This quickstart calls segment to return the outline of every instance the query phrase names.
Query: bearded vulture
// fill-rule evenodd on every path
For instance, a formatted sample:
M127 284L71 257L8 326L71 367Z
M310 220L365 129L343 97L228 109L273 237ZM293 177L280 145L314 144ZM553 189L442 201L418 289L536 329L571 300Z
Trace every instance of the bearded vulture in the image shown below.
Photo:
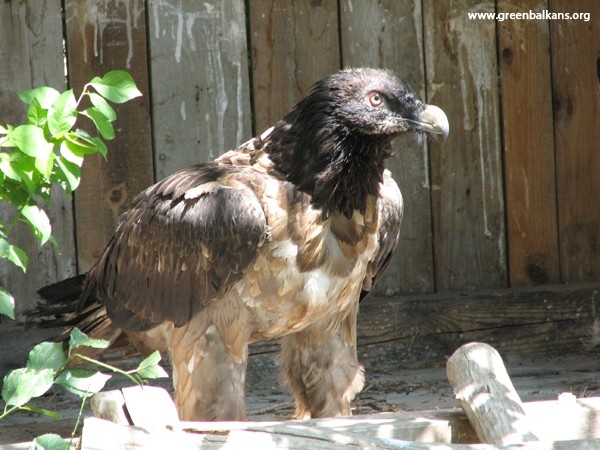
M350 415L350 403L364 384L363 369L357 360L356 325L359 301L368 293L385 268L397 244L403 212L402 195L383 163L392 155L391 140L406 131L445 138L449 129L447 118L440 108L422 103L407 84L388 71L364 68L343 70L318 81L307 96L275 126L211 162L183 169L141 192L119 220L116 231L98 261L88 273L39 290L46 304L38 307L37 314L72 310L58 320L63 324L75 325L92 336L130 345L143 353L159 350L172 361L176 405L182 420L245 420L246 414L244 383L249 344L266 339L281 339L280 376L296 401L295 418L308 418Z

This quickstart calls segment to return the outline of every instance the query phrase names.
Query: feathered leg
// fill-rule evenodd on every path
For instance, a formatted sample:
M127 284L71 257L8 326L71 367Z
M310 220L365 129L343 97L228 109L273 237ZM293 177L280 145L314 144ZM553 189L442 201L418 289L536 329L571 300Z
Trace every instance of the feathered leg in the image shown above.
M195 316L186 326L174 330L170 349L172 357L175 399L181 420L246 420L246 407L244 386L247 361L248 335L243 314L233 317L216 317L208 309ZM236 311L240 308L227 308L225 304L223 310Z
M364 382L363 367L358 363L356 347L356 325L357 307L341 322L335 322L334 318L327 317L299 332L281 338L281 374L282 380L294 397L296 402L295 418L300 419L351 415L350 405L355 395L362 389Z

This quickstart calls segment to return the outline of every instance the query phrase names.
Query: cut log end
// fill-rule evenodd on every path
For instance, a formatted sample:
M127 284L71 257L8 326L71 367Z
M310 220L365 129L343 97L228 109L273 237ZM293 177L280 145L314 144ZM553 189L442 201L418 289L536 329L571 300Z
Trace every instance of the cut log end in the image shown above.
M470 343L462 346L450 357L447 363L447 372L448 378L462 407L482 442L497 445L512 445L539 440L531 429L520 398L514 388L499 354L494 348L487 344L481 343Z

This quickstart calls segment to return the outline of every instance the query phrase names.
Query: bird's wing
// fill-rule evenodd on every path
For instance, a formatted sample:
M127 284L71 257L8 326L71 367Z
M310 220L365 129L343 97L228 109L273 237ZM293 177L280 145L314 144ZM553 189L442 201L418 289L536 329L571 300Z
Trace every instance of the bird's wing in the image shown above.
M391 176L390 172L386 170L383 175L383 181L380 187L379 227L378 250L376 256L369 264L366 277L363 283L363 288L360 297L361 300L367 296L389 263L398 243L404 207L402 195L396 183Z
M176 173L147 189L135 198L130 208L121 218L114 236L97 264L90 272L82 298L83 303L93 301L94 295L104 303L114 325L133 331L142 331L164 321L173 321L177 327L187 323L193 314L218 297L242 277L244 271L253 260L267 235L267 227L264 212L253 189L261 180L249 170L223 167L212 163L188 168Z

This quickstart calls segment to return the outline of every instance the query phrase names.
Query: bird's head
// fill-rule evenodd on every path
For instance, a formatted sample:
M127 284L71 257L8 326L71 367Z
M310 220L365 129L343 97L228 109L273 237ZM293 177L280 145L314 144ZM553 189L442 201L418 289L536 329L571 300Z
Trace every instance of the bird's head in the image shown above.
M336 209L349 217L354 209L363 210L368 195L378 195L379 185L382 179L385 159L392 155L391 142L398 135L411 131L419 137L427 136L446 139L449 129L447 117L440 108L421 102L410 87L387 70L363 68L343 70L328 76L315 83L309 95L299 102L292 111L275 126L269 137L270 142L266 147L276 168L303 191L313 196L313 203L328 213Z
M380 137L387 140L408 131L413 131L419 136L426 136L445 139L449 131L449 124L446 116L440 108L432 105L427 105L420 101L407 83L399 79L390 71L376 69L365 68L344 70L324 78L315 84L310 94L296 108L310 110L317 127L327 124L328 127L335 128L356 136L364 135L368 139Z

